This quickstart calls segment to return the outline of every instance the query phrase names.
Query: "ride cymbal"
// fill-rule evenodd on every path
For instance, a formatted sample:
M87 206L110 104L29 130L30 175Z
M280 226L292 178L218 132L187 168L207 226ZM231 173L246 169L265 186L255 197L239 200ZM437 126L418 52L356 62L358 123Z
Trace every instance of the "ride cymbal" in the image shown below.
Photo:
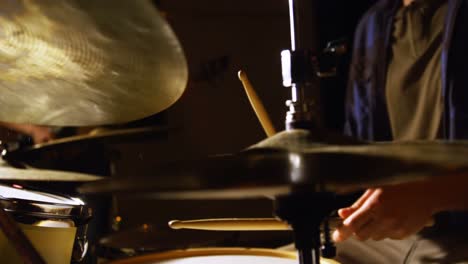
M0 90L0 120L19 123L29 123L60 126L87 126L127 122L145 117L166 109L179 98L185 89L188 73L185 57L176 37L168 25L161 17L150 1L132 1L120 0L116 1L70 0L62 1L44 0L4 1L0 18Z
M468 170L468 142L420 141L416 142L374 143L355 145L332 145L310 141L309 131L297 130L280 133L240 153L189 161L182 161L156 166L149 175L137 178L124 178L85 184L78 189L84 193L120 192L159 198L186 199L223 198L271 197L289 193L294 190L350 192L369 187L402 183L426 179L431 177L456 173L462 170Z

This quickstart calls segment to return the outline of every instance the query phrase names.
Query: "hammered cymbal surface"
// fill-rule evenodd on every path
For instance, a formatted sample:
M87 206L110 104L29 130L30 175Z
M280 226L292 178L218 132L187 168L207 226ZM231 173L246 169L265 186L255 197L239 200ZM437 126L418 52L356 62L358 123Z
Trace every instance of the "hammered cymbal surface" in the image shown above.
M122 0L109 1L77 0L56 1L52 0L15 0L2 2L2 10L0 17L0 120L21 123L29 123L62 126L76 126L121 123L142 118L159 112L169 107L181 96L187 83L188 73L185 57L177 38L169 26L150 2L145 0L130 1Z

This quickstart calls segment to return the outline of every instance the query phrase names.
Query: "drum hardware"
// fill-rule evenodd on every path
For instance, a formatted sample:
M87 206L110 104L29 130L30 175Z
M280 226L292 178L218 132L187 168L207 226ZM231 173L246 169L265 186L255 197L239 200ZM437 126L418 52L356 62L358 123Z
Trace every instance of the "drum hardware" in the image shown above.
M328 226L328 217L337 208L333 194L325 192L312 192L308 191L303 193L297 192L282 196L277 196L274 201L275 205L275 215L286 221L291 225L294 235L294 241L295 247L298 251L299 263L303 264L308 263L320 263L320 255L324 253L330 258L335 257L336 249L330 237L329 230L325 230L325 233L323 246L321 241L320 228L321 224L325 221L325 226Z
M165 110L179 99L185 89L188 77L187 65L183 51L174 33L150 1L65 1L51 5L48 1L17 1L5 3L0 18L0 25L3 30L0 46L0 58L4 69L0 75L1 106L0 120L18 123L27 123L60 126L87 126L123 123L145 117Z

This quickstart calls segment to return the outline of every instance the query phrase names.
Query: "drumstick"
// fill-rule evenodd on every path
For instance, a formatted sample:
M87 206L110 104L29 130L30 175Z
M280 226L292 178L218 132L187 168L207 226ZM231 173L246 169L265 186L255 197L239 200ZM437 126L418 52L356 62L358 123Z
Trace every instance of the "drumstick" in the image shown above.
M275 218L225 218L223 219L210 219L188 220L184 221L178 220L173 220L169 222L169 226L173 229L193 229L200 230L223 231L261 231L284 230L291 230L290 226L286 223L282 221Z
M248 97L252 107L258 118L263 129L268 137L273 136L276 132L268 115L262 103L258 97L249 80L245 72L241 70L238 73L238 77L242 84Z
M21 258L25 264L44 264L46 263L41 256L34 247L30 241L22 231L15 221L12 218L5 210L2 205L0 207L0 229L16 250L18 254Z

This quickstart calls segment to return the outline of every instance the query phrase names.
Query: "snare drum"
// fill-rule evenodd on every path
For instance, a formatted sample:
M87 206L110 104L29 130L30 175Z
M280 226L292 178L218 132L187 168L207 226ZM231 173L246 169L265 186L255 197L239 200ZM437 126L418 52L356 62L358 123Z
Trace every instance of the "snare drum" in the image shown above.
M295 252L270 249L240 248L200 248L202 249L177 250L160 253L144 255L137 257L111 262L113 264L237 264L241 263L246 264L299 264ZM322 258L320 263L327 264L339 264L336 261Z
M34 246L48 264L58 264L69 263L72 261L80 261L85 256L87 249L87 240L86 235L87 223L92 215L81 199L58 195L34 190L26 189L18 185L6 186L8 185L0 185L0 201L5 210L10 213ZM7 263L23 263L13 246L4 235L1 231L0 234L0 260L8 260Z

